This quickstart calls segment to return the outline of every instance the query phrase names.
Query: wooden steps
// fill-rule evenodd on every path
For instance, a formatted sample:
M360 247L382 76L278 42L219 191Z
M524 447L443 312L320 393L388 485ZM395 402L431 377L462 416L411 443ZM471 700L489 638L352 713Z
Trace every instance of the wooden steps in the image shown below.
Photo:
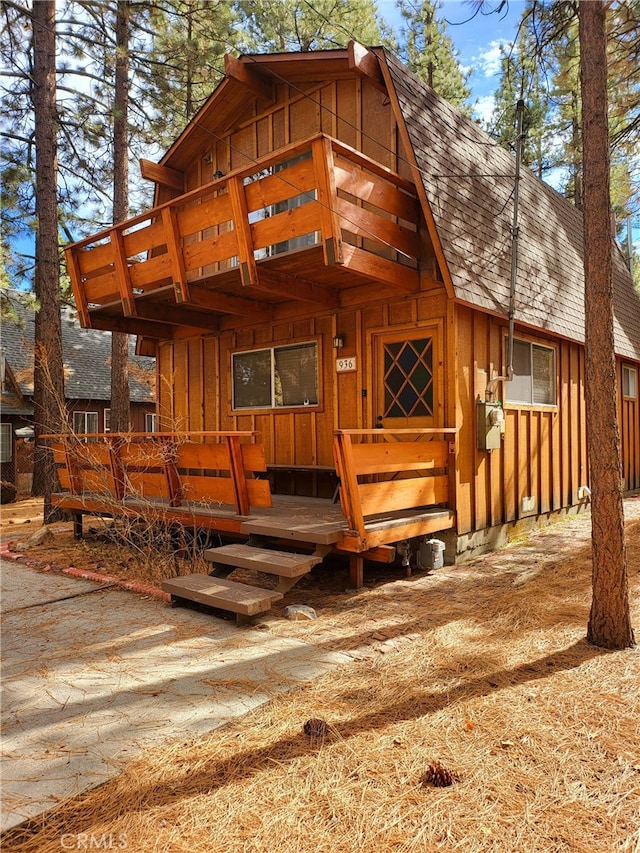
M162 589L170 594L174 604L182 600L189 600L215 608L235 613L238 624L255 615L268 611L273 604L284 596L281 592L252 586L202 574L193 574L162 581Z
M238 625L253 616L267 611L303 576L322 560L329 548L319 546L314 554L297 554L244 544L232 544L206 550L203 557L213 564L212 575L194 574L168 580L162 583L163 590L170 593L173 603L187 600L235 613ZM269 589L232 581L218 575L230 572L238 568L279 576L280 580L276 589Z
M280 540L289 540L319 545L333 545L341 538L345 525L343 517L340 522L315 521L306 517L299 519L293 517L288 519L278 518L276 526L266 514L253 520L249 519L242 522L241 527L242 532L252 535L271 537L277 536Z
M322 560L322 556L314 554L310 555L297 554L240 544L232 544L221 547L209 549L204 553L204 558L216 565L222 565L248 569L276 575L287 578L298 578L306 574L318 563Z

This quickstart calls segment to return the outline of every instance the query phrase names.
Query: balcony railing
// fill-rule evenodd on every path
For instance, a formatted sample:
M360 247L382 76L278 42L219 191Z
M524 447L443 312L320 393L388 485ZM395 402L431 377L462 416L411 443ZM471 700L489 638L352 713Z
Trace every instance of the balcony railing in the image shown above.
M330 290L353 285L353 277L383 282L404 290L417 288L419 205L414 185L371 159L323 134L283 149L124 222L69 246L65 253L82 325L127 330L126 318L182 325L197 313L252 314L253 299L270 303L299 298L331 302ZM316 252L315 266L306 262L302 274L290 258L293 250ZM352 280L338 278L348 272ZM276 263L286 256L286 265ZM177 305L177 312L166 309Z

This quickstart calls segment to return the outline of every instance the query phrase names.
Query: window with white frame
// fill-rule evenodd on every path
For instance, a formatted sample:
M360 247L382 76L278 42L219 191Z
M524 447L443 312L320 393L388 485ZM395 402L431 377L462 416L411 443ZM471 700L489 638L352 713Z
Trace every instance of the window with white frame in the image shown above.
M317 341L298 344L234 353L232 361L233 409L300 407L319 405L318 352Z
M158 432L158 417L156 413L145 413L145 432Z
M2 423L0 426L0 462L4 463L11 461L12 457L13 446L12 437L13 439L12 426L10 423Z
M630 399L636 399L638 393L637 372L636 368L628 366L622 366L622 389L623 397Z
M110 408L106 408L104 411L104 431L105 433L110 431Z
M556 405L556 379L555 352L553 348L539 345L528 341L516 339L513 343L513 377L512 381L505 383L505 402L535 405Z
M98 433L98 412L73 412L73 430L75 434Z

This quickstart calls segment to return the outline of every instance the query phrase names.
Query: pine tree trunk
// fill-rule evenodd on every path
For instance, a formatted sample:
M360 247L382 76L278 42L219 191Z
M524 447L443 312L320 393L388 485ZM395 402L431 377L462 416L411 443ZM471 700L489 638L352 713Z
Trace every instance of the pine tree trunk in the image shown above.
M584 225L586 352L586 404L588 447L592 489L592 575L593 593L587 640L598 646L614 649L628 648L635 643L630 620L623 513L620 438L617 416L616 368L613 329L612 242L610 218L609 177L609 150L607 104L605 4L599 0L579 3L584 177Z
M114 180L113 224L126 220L128 214L128 109L129 83L128 79L129 67L128 43L129 35L129 0L119 0L117 4L116 21L116 63L113 128ZM128 334L112 332L110 429L114 432L127 432L130 428L130 394L128 360Z
M51 495L58 487L56 468L46 441L40 440L40 435L62 431L66 426L60 306L60 265L58 248L56 67L55 0L43 0L33 4L32 14L33 30L33 60L32 99L34 115L36 151L36 259L34 287L39 306L35 316L34 367L34 418L35 436L34 469L32 492L33 496L44 496L44 519L46 523L61 515L52 509Z

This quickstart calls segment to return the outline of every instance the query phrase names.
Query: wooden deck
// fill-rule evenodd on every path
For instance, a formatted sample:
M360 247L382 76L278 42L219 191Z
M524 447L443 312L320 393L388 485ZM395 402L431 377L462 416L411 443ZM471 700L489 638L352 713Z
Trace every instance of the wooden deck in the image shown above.
M251 162L144 213L65 248L77 310L83 327L125 331L155 339L173 339L179 327L202 333L230 328L242 317L269 321L291 310L306 311L309 304L332 308L338 306L340 290L374 286L383 282L400 292L414 292L419 286L418 260L420 208L414 184L345 144L321 133Z
M331 550L351 555L352 584L361 587L364 559L386 562L394 560L396 543L454 527L455 511L447 506L450 460L454 458L454 440L433 438L437 432L455 434L452 430L417 430L424 443L397 441L398 433L387 430L335 431L335 452L340 504L331 499L272 494L268 480L259 478L267 469L263 448L253 433L136 434L95 436L53 436L51 445L64 491L52 495L52 504L74 514L76 536L81 538L83 515L140 518L156 523L212 531L273 548L278 543L313 551L320 559Z

